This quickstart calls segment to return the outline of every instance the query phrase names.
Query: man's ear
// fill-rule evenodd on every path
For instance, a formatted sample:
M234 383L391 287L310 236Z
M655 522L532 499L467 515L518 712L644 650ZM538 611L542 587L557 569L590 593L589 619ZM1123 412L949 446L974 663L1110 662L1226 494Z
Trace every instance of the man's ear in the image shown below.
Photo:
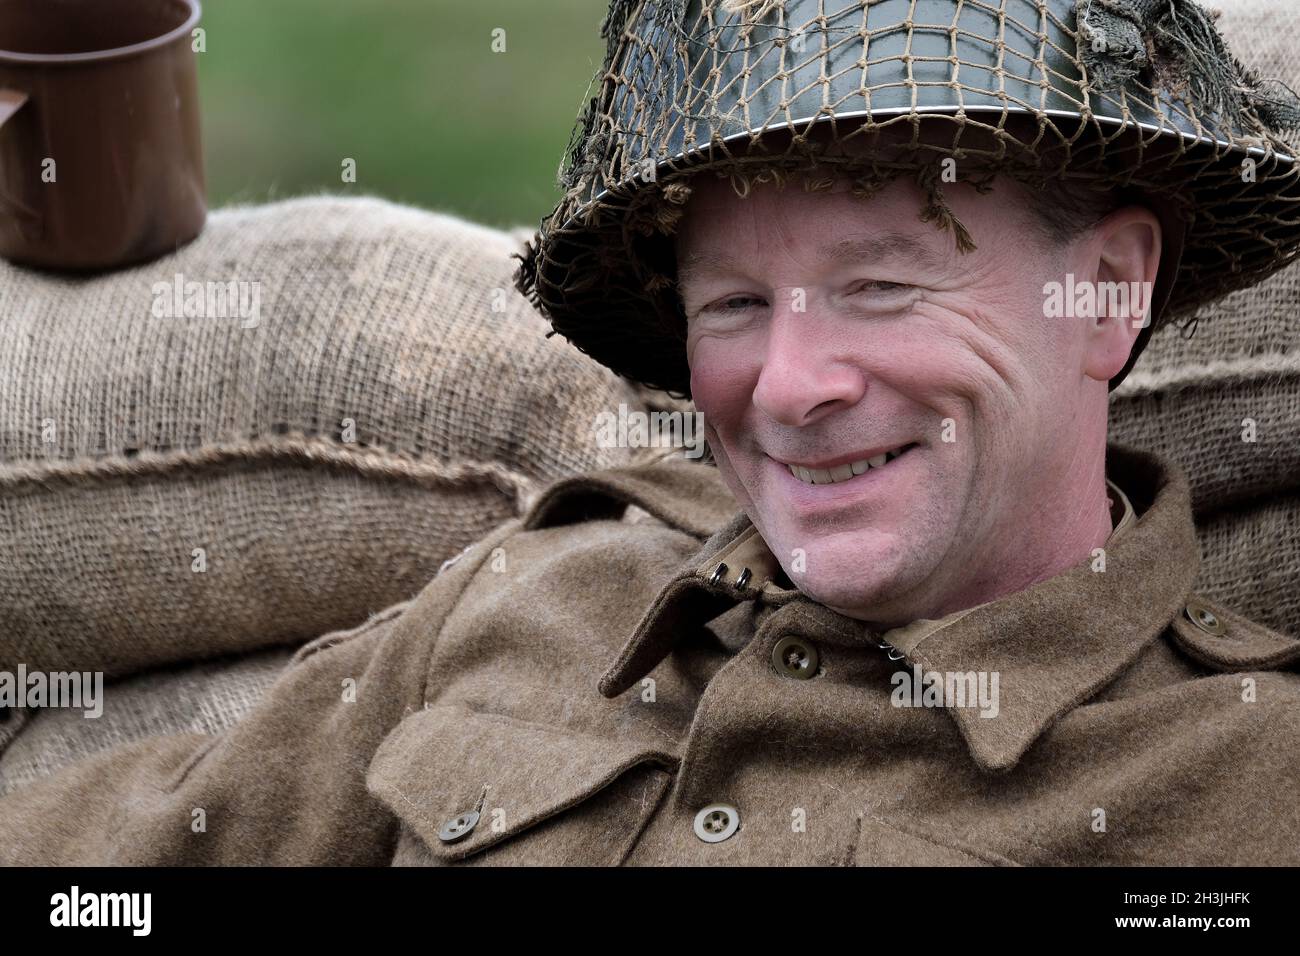
M1092 379L1108 382L1125 367L1138 334L1150 320L1153 291L1160 263L1162 240L1160 221L1152 211L1143 206L1131 205L1114 211L1094 227L1090 247L1096 268L1097 314L1088 327L1084 371Z

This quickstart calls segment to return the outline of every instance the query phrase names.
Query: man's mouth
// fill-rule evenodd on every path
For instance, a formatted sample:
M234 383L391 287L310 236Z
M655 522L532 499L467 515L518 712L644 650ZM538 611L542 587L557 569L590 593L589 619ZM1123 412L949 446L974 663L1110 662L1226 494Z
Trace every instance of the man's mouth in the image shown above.
M788 463L784 463L794 477L805 483L819 485L837 483L847 481L870 470L884 468L891 462L916 446L917 442L911 442L877 454L828 467L809 467Z

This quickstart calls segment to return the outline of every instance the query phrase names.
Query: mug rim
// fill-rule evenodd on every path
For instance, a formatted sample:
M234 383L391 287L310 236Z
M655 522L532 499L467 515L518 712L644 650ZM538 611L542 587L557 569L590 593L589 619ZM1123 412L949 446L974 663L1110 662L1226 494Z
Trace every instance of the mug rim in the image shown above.
M201 17L202 10L200 0L172 0L189 8L189 13L184 22L166 33L137 43L108 49L66 54L36 54L11 51L0 48L0 62L51 65L68 65L124 58L165 46L191 31Z

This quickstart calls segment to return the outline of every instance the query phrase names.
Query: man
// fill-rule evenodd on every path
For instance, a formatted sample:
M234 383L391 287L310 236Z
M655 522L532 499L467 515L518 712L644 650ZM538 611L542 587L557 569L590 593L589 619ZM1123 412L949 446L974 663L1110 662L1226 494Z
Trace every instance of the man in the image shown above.
M414 601L308 645L254 713L225 735L157 738L90 760L0 800L0 860L11 862L779 864L1295 863L1299 861L1300 644L1191 593L1199 557L1185 478L1165 462L1105 444L1106 398L1156 326L1192 303L1276 269L1300 240L1275 207L1296 192L1294 168L1262 121L1294 106L1246 75L1215 79L1184 57L1178 88L1195 106L1141 95L1141 58L1155 51L1160 83L1195 21L1201 43L1217 35L1197 7L1171 3L1179 25L1083 4L1076 20L1065 3L1007 2L1008 19L951 26L957 3L933 0L928 29L907 3L849 4L827 19L824 2L617 3L606 26L611 51L568 176L569 193L526 257L519 281L575 343L634 379L690 392L704 415L717 469L679 460L570 478L450 565ZM1029 90L1041 40L1007 28L1039 17L1053 51L1079 40L1052 73L1105 116L1106 90L1122 88L1123 113L1162 117L1169 132L1055 119L1027 105L984 125L932 102L938 127L915 112L930 71L959 69L989 101ZM879 92L905 78L907 111L873 99L895 125L771 129L759 116L763 88L783 112L835 120L829 76ZM1192 210L1223 223L1225 203L1253 209L1254 223L1231 250L1237 272L1214 273L1224 235L1187 229ZM1246 183L1237 161L1257 149L1257 177ZM1050 184L1077 173L1086 185L1058 193ZM736 114L754 121L730 143ZM1235 182L1230 201L1207 189Z
M965 257L957 253L950 237L916 221L917 188L897 181L873 198L869 214L846 188L809 193L762 186L742 200L716 180L694 193L679 241L685 262L679 283L686 313L692 388L723 477L764 539L805 593L829 607L882 628L946 614L1022 590L1089 558L1113 530L1104 473L1108 384L1126 364L1144 317L1135 298L1125 314L1082 320L1042 320L1044 289L1069 273L1080 283L1151 287L1159 265L1160 223L1140 205L1119 209L1068 243L1039 240L1031 194L1012 204L961 186L948 201L980 247ZM806 570L791 568L797 554Z

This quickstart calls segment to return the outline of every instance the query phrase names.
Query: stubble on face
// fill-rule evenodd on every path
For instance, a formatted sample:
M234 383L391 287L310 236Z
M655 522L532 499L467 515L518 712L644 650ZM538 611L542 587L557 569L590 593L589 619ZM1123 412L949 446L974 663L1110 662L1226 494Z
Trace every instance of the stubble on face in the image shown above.
M956 255L951 237L916 219L921 195L909 182L896 182L866 203L848 194L847 183L822 193L763 184L742 201L722 182L696 189L679 235L678 256L689 277L682 285L694 392L722 475L788 574L808 596L844 613L885 624L971 605L994 578L1016 579L1010 545L998 541L1039 482L1060 479L1030 467L1051 415L1034 405L1052 402L1043 382L1069 366L1068 334L1026 321L1040 308L1043 276L1054 274L1036 250L1039 240L1019 208L959 186L949 192L982 247L967 258ZM829 485L808 485L789 473L788 463L815 463L896 442L913 446L878 472ZM828 268L824 252L828 243L901 235L927 253ZM807 302L801 313L788 304L801 289ZM1025 554L1025 577L1037 556Z

